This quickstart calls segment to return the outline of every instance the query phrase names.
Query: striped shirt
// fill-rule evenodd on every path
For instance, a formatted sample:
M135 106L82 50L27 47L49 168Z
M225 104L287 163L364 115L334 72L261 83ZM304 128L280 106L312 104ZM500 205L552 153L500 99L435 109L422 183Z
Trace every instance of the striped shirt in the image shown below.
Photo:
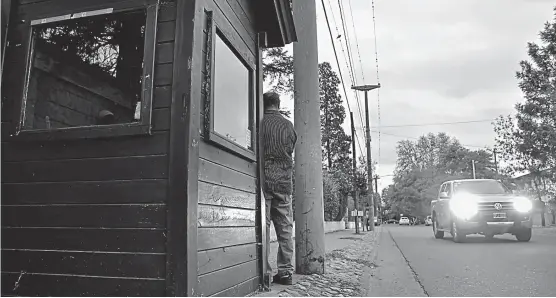
M262 136L264 159L265 191L271 191L283 194L291 195L293 190L292 180L293 166L293 154L295 146L297 140L297 136L292 123L288 120L278 111L265 111L262 123Z

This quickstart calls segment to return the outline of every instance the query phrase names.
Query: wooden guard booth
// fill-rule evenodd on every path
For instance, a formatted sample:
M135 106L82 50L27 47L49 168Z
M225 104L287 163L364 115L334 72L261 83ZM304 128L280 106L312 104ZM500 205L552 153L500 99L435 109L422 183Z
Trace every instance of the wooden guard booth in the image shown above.
M261 176L259 125L262 114L262 48L282 46L297 40L289 0L2 0L2 8L8 7L7 40L2 68L2 158L1 199L2 295L38 296L243 296L260 289L264 267L264 206L260 188Z

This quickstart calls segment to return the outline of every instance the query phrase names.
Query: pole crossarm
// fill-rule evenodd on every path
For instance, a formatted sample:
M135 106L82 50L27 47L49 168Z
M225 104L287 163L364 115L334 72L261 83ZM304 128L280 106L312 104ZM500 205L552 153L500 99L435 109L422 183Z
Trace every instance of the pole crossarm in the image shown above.
M351 89L359 91L369 91L380 88L382 86L379 84L375 85L368 85L352 86Z

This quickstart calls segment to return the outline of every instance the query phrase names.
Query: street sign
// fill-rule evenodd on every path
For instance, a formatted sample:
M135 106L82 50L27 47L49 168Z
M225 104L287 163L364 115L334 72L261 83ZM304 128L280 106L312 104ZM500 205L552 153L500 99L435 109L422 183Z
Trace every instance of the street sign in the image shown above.
M351 212L351 216L357 216L362 217L363 215L363 211L361 210L352 210Z

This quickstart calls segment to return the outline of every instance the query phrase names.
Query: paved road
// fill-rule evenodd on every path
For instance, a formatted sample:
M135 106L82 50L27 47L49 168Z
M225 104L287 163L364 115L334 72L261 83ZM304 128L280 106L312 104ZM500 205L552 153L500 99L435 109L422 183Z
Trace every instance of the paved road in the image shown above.
M378 266L373 273L370 296L556 296L556 228L534 229L532 240L528 243L518 243L512 235L496 236L494 240L488 241L482 236L468 236L468 242L459 244L453 243L449 233L444 240L434 239L431 228L423 226L402 227L393 225L385 225L380 240L380 245L375 262Z

